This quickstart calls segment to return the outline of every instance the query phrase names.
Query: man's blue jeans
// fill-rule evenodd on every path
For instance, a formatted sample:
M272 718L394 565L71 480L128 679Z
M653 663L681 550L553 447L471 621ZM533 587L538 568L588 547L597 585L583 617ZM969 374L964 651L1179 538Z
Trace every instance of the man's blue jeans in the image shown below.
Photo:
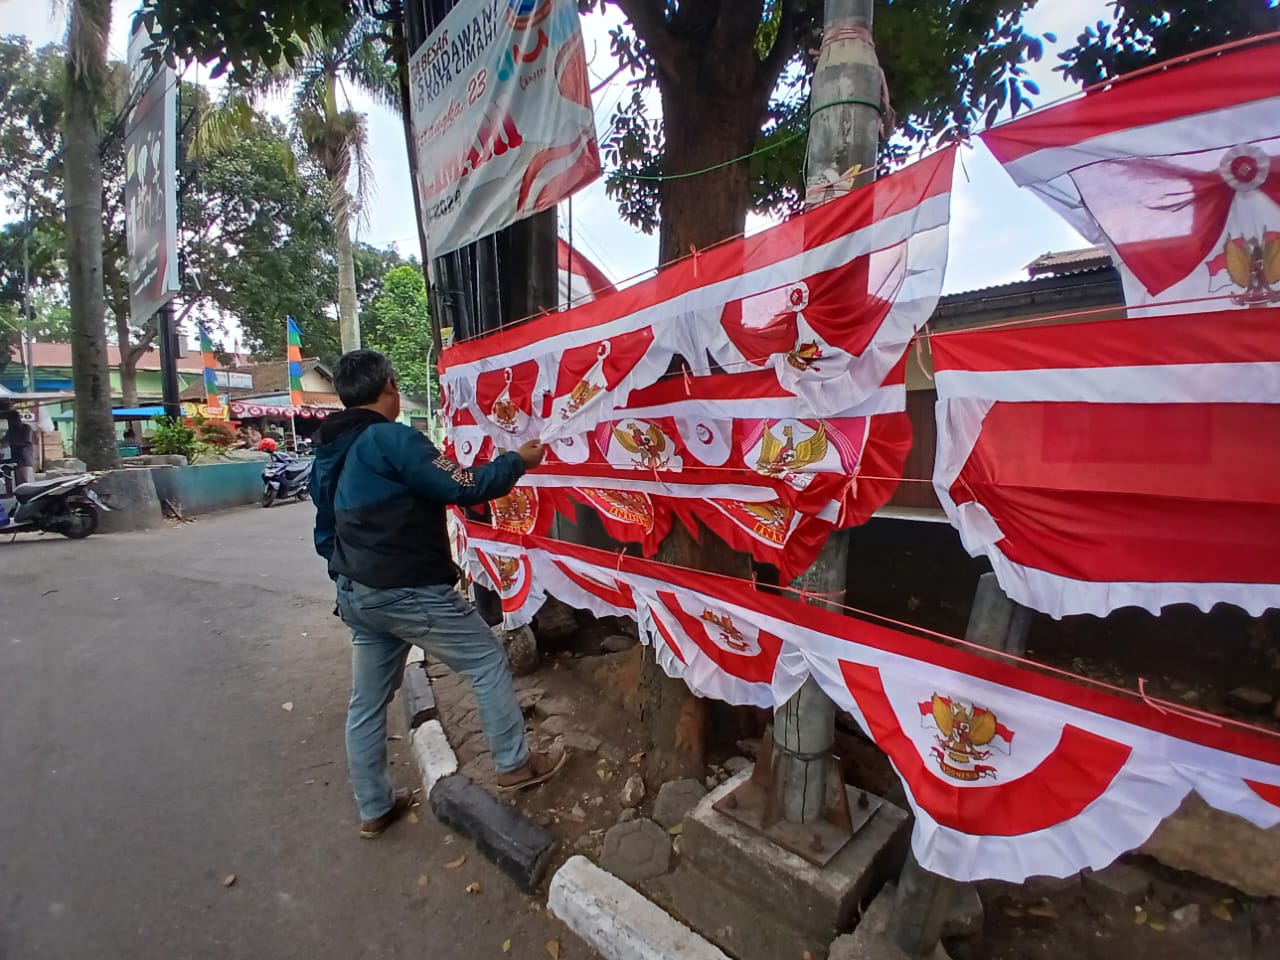
M523 718L514 689L512 675L500 642L474 608L452 587L443 585L409 588L371 588L339 576L337 594L339 613L353 634L352 689L346 728L346 741L351 779L361 820L372 820L389 811L394 801L394 788L387 764L387 709L400 685L410 644L417 645L469 680L476 697L480 722L499 772L513 771L529 761Z

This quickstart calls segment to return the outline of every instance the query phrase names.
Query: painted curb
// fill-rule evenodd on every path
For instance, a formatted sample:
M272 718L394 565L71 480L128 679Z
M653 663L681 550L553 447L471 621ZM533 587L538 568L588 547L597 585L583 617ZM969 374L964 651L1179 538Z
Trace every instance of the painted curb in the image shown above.
M448 741L442 726L438 720L429 720L411 732L412 751L421 773L425 797L429 797L432 790L438 781L457 772L458 768L457 759Z
M576 934L609 960L729 960L727 955L611 874L579 855L568 860L551 880L548 908Z

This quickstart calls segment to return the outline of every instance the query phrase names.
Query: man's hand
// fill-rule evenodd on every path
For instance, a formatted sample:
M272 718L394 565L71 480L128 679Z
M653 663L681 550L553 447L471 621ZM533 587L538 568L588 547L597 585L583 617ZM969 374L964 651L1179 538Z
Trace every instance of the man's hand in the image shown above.
M533 470L542 464L547 450L541 440L536 439L524 443L517 451L525 466L526 470Z

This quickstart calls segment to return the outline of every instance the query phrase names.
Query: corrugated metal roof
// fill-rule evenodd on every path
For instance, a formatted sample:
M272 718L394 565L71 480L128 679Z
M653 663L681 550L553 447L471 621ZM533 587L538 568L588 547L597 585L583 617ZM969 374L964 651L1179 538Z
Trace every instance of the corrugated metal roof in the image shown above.
M1031 277L1105 267L1112 265L1112 259L1104 249L1098 246L1094 246L1075 250L1047 252L1031 261L1025 268Z

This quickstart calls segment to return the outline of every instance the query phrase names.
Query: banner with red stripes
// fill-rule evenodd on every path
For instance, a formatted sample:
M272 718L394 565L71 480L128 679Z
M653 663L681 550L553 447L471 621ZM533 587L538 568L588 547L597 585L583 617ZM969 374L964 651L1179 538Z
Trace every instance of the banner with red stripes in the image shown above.
M468 522L462 564L482 582L494 583L485 555L509 557L538 589L601 616L630 616L668 674L682 679L697 694L731 703L777 708L811 676L889 756L915 814L911 843L924 869L962 881L996 878L1018 883L1033 875L1068 876L1087 867L1098 869L1143 843L1193 789L1209 804L1266 828L1280 824L1280 737L1218 717L1054 674L1025 661L1000 660L898 627L849 617L755 588L749 582L536 537L511 534Z
M1018 602L1056 617L1082 613L1101 615L1130 604L1157 613L1167 604L1192 603L1206 611L1218 602L1234 603L1256 616L1280 603L1280 444L1280 308L1274 307L1227 313L1213 312L1028 328L947 333L931 337L938 401L938 444L934 488L970 554L988 557L1005 592Z

